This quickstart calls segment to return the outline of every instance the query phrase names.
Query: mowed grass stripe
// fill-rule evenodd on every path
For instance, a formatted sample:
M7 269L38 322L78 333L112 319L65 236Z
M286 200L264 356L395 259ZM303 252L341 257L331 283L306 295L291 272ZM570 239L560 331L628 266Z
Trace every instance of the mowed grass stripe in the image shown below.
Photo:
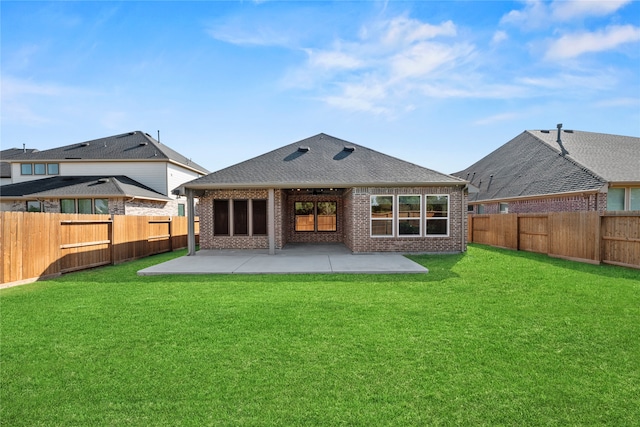
M0 291L1 424L14 426L87 425L368 425L634 425L640 416L640 272L617 267L582 264L531 254L471 245L467 254L411 257L431 270L428 275L325 275L135 276L137 270L184 253L165 254L116 266L65 275L57 279Z

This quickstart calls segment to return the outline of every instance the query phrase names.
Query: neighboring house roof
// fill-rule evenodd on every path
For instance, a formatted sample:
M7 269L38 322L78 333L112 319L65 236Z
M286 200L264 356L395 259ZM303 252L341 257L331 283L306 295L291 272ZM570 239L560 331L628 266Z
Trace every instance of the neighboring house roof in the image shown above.
M14 148L4 150L0 151L0 178L11 178L11 164L4 160L10 160L23 155L30 154L38 150L35 149L30 149L22 148L24 149Z
M534 130L524 132L466 169L452 174L468 180L480 191L469 196L471 201L477 201L575 192L601 190L608 182L633 181L640 181L640 138L575 131L564 131L560 132L561 142L557 143L558 131Z
M465 180L431 170L322 133L315 136L290 144L254 158L215 172L184 184L181 188L256 188L339 187L387 185L403 186L429 184L454 185L466 184Z
M208 170L151 137L149 134L138 131L126 133L45 150L28 153L16 154L14 160L31 161L44 160L48 161L81 160L162 160L171 161L204 174L208 173Z
M128 177L120 175L121 176L57 176L7 185L0 187L0 198L14 199L31 198L77 198L82 197L93 198L97 197L106 198L134 198L152 200L168 201L172 199Z

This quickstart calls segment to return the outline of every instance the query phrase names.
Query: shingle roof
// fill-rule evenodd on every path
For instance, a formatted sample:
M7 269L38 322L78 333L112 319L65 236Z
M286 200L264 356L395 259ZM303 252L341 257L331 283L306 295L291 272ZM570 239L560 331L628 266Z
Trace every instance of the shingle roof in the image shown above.
M12 148L0 151L0 160L2 160L0 163L0 178L11 178L11 164L4 160L9 160L30 153L38 151L34 149L27 149Z
M391 185L406 186L411 185L434 184L450 185L465 184L464 180L413 164L352 143L322 133L312 137L290 144L254 158L215 172L184 184L185 188L251 188L342 187L376 185L386 186Z
M469 201L475 201L578 191L599 189L606 182L560 154L560 151L553 148L526 131L466 169L453 175L467 179L480 191L469 195Z
M83 197L102 197L106 198L121 197L134 197L144 199L169 201L171 199L136 181L126 176L58 176L0 186L0 198L59 198L68 197L72 198Z
M208 173L208 170L151 137L150 135L140 131L134 131L126 133L45 150L28 153L17 154L13 159L30 161L45 160L49 161L54 160L61 161L69 159L96 160L170 160L203 173Z
M560 150L564 147L567 157L574 160L609 182L640 182L640 138L627 136L568 130L561 130L561 138L562 147L556 142L558 137L557 130L547 131L538 130L529 132L552 147Z

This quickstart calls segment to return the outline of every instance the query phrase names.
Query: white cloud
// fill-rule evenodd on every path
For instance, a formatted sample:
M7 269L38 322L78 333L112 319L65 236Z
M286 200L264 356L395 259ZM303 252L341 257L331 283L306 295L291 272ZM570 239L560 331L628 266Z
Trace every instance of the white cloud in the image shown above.
M541 28L547 27L554 22L564 22L573 20L579 18L594 16L596 17L610 15L631 2L631 0L608 0L604 1L578 0L558 0L548 3L541 0L526 0L522 9L510 11L501 18L501 24L509 24L526 29Z
M508 35L505 31L500 30L495 32L492 38L492 44L498 44L506 40L508 40L509 36Z
M310 67L318 67L326 69L356 69L362 66L363 62L358 58L350 54L338 51L326 51L309 49L305 49L309 58L308 62Z
M545 55L546 59L552 60L572 58L588 53L605 51L614 49L620 45L640 41L640 28L630 25L612 26L600 31L594 32L587 32L564 35L551 44Z
M593 16L605 16L615 12L632 1L630 0L611 0L601 1L579 0L564 0L562 1L556 1L551 4L552 16L555 20L561 21L565 21L580 17Z

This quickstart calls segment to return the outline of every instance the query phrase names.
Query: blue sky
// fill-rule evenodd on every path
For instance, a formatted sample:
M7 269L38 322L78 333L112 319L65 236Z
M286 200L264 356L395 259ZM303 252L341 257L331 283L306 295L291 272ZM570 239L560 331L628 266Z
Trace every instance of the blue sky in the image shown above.
M538 1L487 1L353 2L262 1L218 2L1 2L1 148L28 146L40 150L135 130L146 131L164 143L213 171L322 132L446 173L460 171L527 129L554 129L559 122L567 129L640 136L640 1Z

